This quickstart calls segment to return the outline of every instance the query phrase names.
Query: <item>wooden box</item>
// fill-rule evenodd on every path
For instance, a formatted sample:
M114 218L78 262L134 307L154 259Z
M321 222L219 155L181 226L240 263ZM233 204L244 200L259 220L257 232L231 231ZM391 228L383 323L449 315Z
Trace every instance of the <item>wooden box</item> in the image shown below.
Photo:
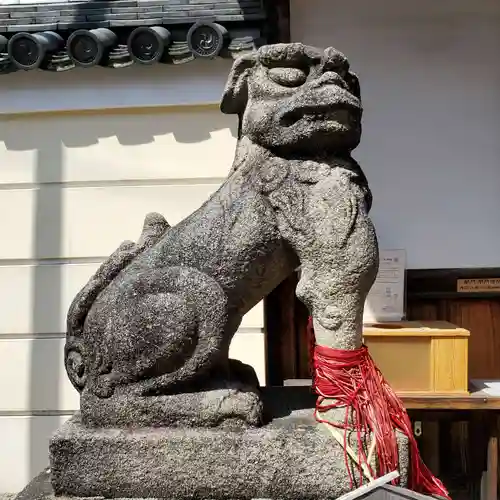
M364 342L367 346L372 357L386 379L398 393L462 394L468 394L468 375L467 371L469 331L444 321L403 322L397 322L370 324L364 325Z

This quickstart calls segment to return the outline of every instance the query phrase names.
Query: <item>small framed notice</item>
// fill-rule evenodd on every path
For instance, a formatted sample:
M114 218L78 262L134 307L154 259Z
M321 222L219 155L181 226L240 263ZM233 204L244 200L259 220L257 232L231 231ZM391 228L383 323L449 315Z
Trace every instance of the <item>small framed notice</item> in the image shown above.
M396 250L380 250L380 261L378 274L374 284L369 293L365 304L363 320L365 324L382 322L399 321L403 320L405 316L405 288L406 266L406 254L405 250L398 249Z
M457 292L466 293L477 293L500 292L500 278L478 278L476 279L457 279Z

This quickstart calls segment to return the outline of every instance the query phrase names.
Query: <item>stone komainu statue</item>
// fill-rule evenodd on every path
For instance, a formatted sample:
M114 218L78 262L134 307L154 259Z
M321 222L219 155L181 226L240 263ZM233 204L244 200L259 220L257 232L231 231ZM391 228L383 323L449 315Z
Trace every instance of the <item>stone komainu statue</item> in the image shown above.
M361 138L361 107L359 83L343 54L331 48L323 51L296 43L265 46L235 61L221 101L221 112L238 115L238 140L234 163L225 182L200 208L172 228L160 214L148 214L138 243L125 242L107 259L74 300L68 313L65 361L68 376L81 395L81 420L89 426L152 425L184 424L214 426L229 418L259 426L264 415L257 380L253 368L228 358L230 342L244 315L301 264L302 271L296 294L307 305L314 319L317 343L343 348L354 348L360 336L363 304L377 272L378 256L376 236L368 215L372 200L365 176L350 154Z

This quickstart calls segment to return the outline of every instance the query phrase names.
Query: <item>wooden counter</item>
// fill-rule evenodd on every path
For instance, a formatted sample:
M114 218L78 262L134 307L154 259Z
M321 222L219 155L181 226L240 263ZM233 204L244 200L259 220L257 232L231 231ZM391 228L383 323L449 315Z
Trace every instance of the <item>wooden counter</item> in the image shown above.
M500 397L493 397L481 390L476 390L466 395L461 395L418 393L405 393L401 392L397 393L407 409L451 410L500 410Z

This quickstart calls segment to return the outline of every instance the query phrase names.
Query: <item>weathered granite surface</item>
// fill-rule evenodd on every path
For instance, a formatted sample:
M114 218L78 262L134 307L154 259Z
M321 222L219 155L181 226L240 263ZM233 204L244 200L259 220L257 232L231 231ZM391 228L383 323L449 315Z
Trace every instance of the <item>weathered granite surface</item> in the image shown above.
M50 470L46 469L36 477L28 487L24 489L22 493L18 496L16 500L55 500L55 498L62 500L67 500L69 497L61 496L55 497L50 480ZM398 486L394 486L389 484L386 484L376 489L365 493L357 498L360 500L429 500L435 497L426 496ZM13 500L6 495L4 499L0 494L0 500ZM82 498L70 497L76 500L85 500ZM469 499L469 496L462 496L464 500ZM104 497L93 497L96 500ZM458 500L459 497L453 496Z
M147 413L147 405L156 408L141 421L146 425L168 425L184 413L193 425L213 425L211 397L196 395L168 401L173 395L211 390L214 398L232 409L229 417L254 426L262 422L262 408L255 376L249 366L242 370L228 361L229 345L244 315L300 264L303 272L296 292L313 314L318 343L348 349L360 345L363 303L377 272L378 250L375 232L367 214L371 204L371 195L362 171L349 153L359 142L361 131L361 106L358 81L343 54L331 48L323 51L296 43L265 46L235 61L222 99L221 111L239 115L239 135L234 164L226 181L203 206L172 228L159 213L147 217L139 243L126 242L110 257L73 301L68 316L65 362L69 378L81 394L82 422L87 425L114 426L137 424L138 415Z
M324 428L316 425L312 415L315 398L307 387L263 388L262 397L273 418L271 424L258 428L225 427L209 428L179 428L94 429L82 426L77 414L58 431L51 442L51 467L40 474L17 496L15 500L30 500L78 498L221 498L335 498L338 494L350 490L343 464L343 452ZM407 483L408 463L403 461L400 469L402 484Z
M90 429L81 425L77 417L66 423L54 437L51 443L51 463L52 483L55 493L85 497L103 496L109 498L173 498L180 499L203 498L233 499L238 498L303 498L316 499L335 498L351 489L346 472L342 447L333 444L331 435L324 427L316 425L310 410L302 410L284 418L274 420L264 427L247 429L199 428L115 429Z
M333 498L349 489L342 450L323 427L317 426L312 416L315 396L308 387L264 387L262 391L262 398L272 423L263 427L243 429L239 426L225 425L214 428L171 427L126 429L120 428L94 429L81 426L78 415L56 433L51 443L51 468L41 473L17 496L16 500L100 498L118 498L122 495L167 498L321 498ZM402 460L400 465L401 483L406 485L408 474L408 455L404 447L406 441L399 441ZM55 496L54 487L59 494Z
M146 498L335 498L350 489L344 452L325 427L314 422L311 406L283 414L275 403L291 392L263 396L253 368L228 358L229 345L244 315L300 265L302 272L296 293L313 315L317 344L343 349L360 347L364 301L377 273L378 247L374 228L368 216L372 198L365 176L350 154L361 138L361 106L359 84L344 55L332 48L323 51L296 43L266 46L235 61L221 101L221 111L239 116L239 134L234 163L224 184L199 209L172 228L160 214L148 214L138 243L125 242L107 259L74 300L68 313L65 364L69 378L81 395L81 411L52 438L50 449L52 485L58 495ZM406 438L399 438L404 485L408 458ZM331 412L327 418L344 422L344 409Z
M133 395L118 388L110 398L101 398L89 392L81 400L81 411L86 414L85 425L96 427L120 426L133 427L158 426L173 426L177 427L190 426L215 427L227 420L237 420L240 426L244 423L255 426L261 425L265 421L263 405L260 396L259 382L253 368L238 361L229 359L230 372L239 374L240 378L222 379L215 377L212 385L209 374L206 382L196 391L192 386L190 392L176 394L158 395L154 397ZM242 415L246 420L242 423Z
M358 497L359 500L429 500L433 498L398 486L394 486L390 484L385 484L376 489L365 493ZM19 495L16 500L55 500L55 498L62 500L68 499L68 497L62 496L55 497L53 491L50 481L50 470L46 469L36 477L28 487L23 490L22 494ZM457 500L469 500L470 496L462 491L460 496L457 495L453 497ZM5 495L4 499L0 494L0 500L12 500L9 495ZM76 500L83 500L83 498L70 497ZM92 497L96 500L98 497Z

